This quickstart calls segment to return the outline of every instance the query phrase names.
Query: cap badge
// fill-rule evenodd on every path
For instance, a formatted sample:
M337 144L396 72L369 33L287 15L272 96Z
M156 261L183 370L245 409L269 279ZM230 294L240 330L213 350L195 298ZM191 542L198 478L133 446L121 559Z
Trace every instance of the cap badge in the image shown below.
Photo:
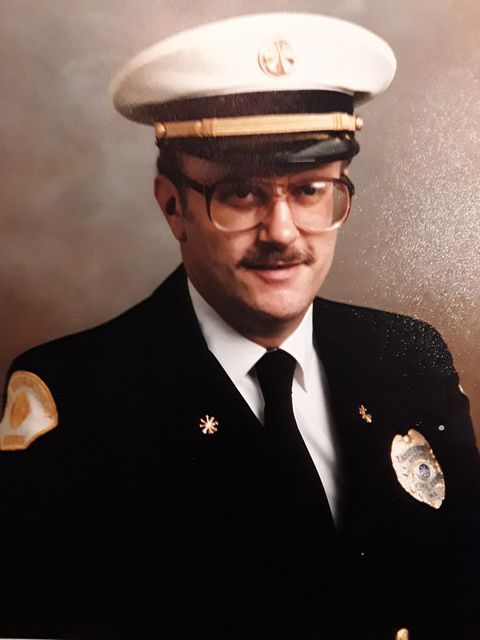
M261 48L258 55L259 64L263 72L267 75L273 77L281 77L289 74L294 70L297 61L295 52L289 42L281 38L277 38L272 41L270 41Z
M393 466L399 482L405 491L418 501L423 502L436 509L440 508L445 497L445 483L442 470L428 442L423 435L411 428L406 436L396 435L392 441L391 456Z
M205 417L200 419L199 426L203 434L210 435L216 433L218 429L219 424L217 420L212 416L206 415Z
M35 439L54 428L58 423L58 415L54 400L46 384L36 375L27 371L15 371L10 378L7 390L7 398L4 415L0 423L0 450L5 451L26 449Z
M367 412L367 408L362 404L358 407L359 415L360 415L362 419L368 423L371 423L373 420L372 415Z

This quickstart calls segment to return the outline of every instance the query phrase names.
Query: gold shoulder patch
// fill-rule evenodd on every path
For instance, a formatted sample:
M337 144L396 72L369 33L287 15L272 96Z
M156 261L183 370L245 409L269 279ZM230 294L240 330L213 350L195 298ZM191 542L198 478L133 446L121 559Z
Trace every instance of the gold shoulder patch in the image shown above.
M24 450L35 440L58 425L58 415L55 403L50 391L47 386L37 375L27 371L15 371L11 376L8 383L6 404L4 414L0 424L0 451Z

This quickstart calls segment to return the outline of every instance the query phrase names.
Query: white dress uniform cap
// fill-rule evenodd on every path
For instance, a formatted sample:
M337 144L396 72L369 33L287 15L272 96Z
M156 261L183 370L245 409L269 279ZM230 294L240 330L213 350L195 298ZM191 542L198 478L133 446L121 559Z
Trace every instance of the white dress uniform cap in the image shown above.
M352 158L360 149L354 133L363 126L362 118L353 114L355 106L369 100L386 89L394 77L396 62L392 50L380 37L357 25L332 17L315 14L274 12L240 16L203 25L171 36L138 54L118 74L110 86L115 106L122 115L136 122L154 125L161 157L181 152L234 165L244 163L247 155L251 164L263 167L290 167Z
M273 91L331 90L351 95L355 104L367 101L385 90L393 79L396 66L395 56L387 43L369 30L352 23L333 17L309 13L276 12L241 16L211 23L178 33L161 41L137 55L121 70L110 85L116 109L127 118L146 124L154 124L157 120L156 111L160 105L195 98Z

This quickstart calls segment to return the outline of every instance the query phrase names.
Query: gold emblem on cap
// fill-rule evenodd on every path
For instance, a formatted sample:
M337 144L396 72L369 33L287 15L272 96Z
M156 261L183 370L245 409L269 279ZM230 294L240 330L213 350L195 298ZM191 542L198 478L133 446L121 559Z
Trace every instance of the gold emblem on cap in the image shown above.
M371 423L373 420L372 415L367 412L367 409L363 404L359 406L359 413L363 420L367 422L367 423Z
M423 435L411 428L406 436L396 435L392 441L391 456L393 466L400 484L412 497L419 501L423 502L436 509L440 508L445 497L445 483L442 470L428 442Z
M26 449L34 440L58 425L58 416L54 400L47 386L37 375L27 371L15 371L9 381L7 391L7 400L3 417L0 423L0 450L5 451Z
M217 420L212 416L206 415L205 417L200 419L199 426L203 434L210 435L216 433L218 429L219 424Z
M297 61L295 52L289 42L282 38L276 38L263 46L259 52L258 57L259 65L264 73L272 77L280 77L288 75L294 70Z

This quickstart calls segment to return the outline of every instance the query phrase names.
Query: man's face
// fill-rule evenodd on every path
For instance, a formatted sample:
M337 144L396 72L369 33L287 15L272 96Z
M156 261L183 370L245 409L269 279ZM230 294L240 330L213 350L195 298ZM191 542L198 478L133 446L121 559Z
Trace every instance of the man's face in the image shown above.
M175 220L169 220L176 237L180 239L182 256L188 276L199 292L221 317L243 334L253 339L269 332L275 324L294 329L300 322L325 279L332 263L336 241L336 231L313 234L300 229L294 224L289 206L284 198L273 199L265 219L256 227L246 231L227 232L217 229L208 216L204 195L185 187L181 210L174 214ZM298 181L313 181L321 177L339 178L341 167L341 161L320 165L314 169L272 177L260 176L258 179L276 189ZM191 156L184 156L181 172L198 182L207 185L218 182L227 174L227 167Z

